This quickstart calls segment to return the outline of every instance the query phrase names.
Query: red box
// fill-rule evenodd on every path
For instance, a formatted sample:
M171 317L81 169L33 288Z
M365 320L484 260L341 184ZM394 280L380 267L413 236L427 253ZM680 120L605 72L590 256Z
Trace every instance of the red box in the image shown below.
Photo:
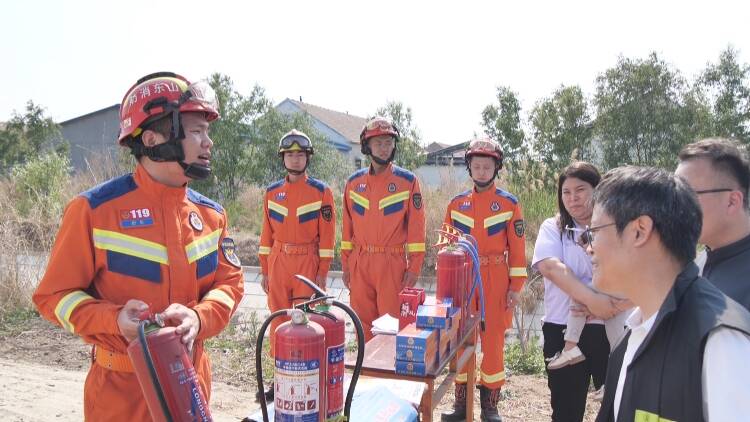
M424 303L425 299L425 294L424 289L418 288L412 288L406 287L399 294L400 307L399 318L399 330L401 330L411 323L416 322L416 315L418 306Z

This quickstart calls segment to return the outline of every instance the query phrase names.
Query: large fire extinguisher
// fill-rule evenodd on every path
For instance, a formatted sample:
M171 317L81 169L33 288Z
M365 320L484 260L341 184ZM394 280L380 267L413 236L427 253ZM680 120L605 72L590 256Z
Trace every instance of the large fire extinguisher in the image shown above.
M261 406L264 422L270 421L263 391L264 382L262 376L262 349L265 332L273 319L287 315L292 319L280 325L275 331L274 382L275 420L316 420L321 422L329 420L339 420L343 406L343 420L349 420L351 402L364 357L364 334L361 322L356 314L349 306L334 299L304 276L296 275L297 279L309 286L315 292L311 299L290 309L277 311L271 314L260 327L256 348L256 374ZM345 401L342 400L343 394L345 324L342 314L333 310L331 306L340 308L352 319L357 333L358 351L356 362Z
M197 374L185 346L181 343L180 335L175 332L175 327L166 327L158 314L153 315L143 314L138 327L138 337L128 345L128 354L147 403L150 414L155 422L208 422L212 421L207 401L199 384Z

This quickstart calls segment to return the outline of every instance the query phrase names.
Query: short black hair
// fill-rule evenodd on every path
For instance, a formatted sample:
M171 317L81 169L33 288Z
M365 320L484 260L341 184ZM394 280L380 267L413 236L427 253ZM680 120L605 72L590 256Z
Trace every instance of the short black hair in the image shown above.
M662 169L646 167L627 166L614 169L606 173L594 192L593 198L594 204L603 208L605 212L613 218L619 235L627 224L641 216L646 215L652 219L654 230L658 233L665 248L683 265L695 259L697 242L702 228L702 213L695 193L683 179Z
M161 135L166 139L170 139L172 128L172 120L171 113L157 118L151 122L147 122L143 124L141 133L137 136L132 138L129 142L143 144L142 135L148 129ZM131 146L131 151L138 161L144 154L134 152L136 151Z
M738 184L743 194L743 204L746 210L750 209L750 202L748 198L748 194L750 190L750 162L747 156L747 152L744 146L735 140L715 137L717 138L707 138L687 145L680 151L679 156L680 161L685 161L702 158L708 159L716 170L734 179Z
M573 218L566 209L562 200L562 187L565 181L570 177L576 178L588 183L594 188L598 185L601 179L600 173L594 165L587 162L577 161L563 169L558 178L557 191L558 210L559 214L558 223L560 227L561 237L566 232L565 227L569 226L574 228L575 224ZM574 236L572 231L567 231L568 236L573 240Z

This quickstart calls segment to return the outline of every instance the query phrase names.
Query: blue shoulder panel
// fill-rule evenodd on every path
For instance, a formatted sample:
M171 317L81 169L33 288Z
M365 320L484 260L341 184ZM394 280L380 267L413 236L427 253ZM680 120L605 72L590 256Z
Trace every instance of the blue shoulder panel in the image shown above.
M269 192L283 185L285 179L280 179L282 180L279 180L270 184L266 189L267 192Z
M91 208L94 209L103 204L111 200L115 199L132 191L138 188L133 178L132 174L127 174L122 176L112 179L79 194L87 199Z
M452 202L460 198L467 197L471 192L471 190L467 190L455 196L451 201Z
M514 204L518 204L518 199L513 195L510 193L499 188L496 188L496 194L509 200Z
M324 192L326 185L325 183L317 179L310 177L308 177L307 182L307 184L315 188L321 192Z
M358 170L349 177L347 181L350 182L355 179L361 176L366 174L369 169L370 168L366 167L359 170Z
M395 165L393 165L392 170L394 175L401 177L405 179L410 182L413 182L415 178L415 175L411 172L405 169L399 167Z
M187 190L187 198L193 203L211 208L222 214L224 213L222 206L212 200L193 190L189 188Z

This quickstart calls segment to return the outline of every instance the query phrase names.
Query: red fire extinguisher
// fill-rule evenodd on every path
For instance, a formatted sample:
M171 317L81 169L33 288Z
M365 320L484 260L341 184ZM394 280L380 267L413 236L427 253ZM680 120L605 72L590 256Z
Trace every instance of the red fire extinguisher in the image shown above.
M305 277L297 274L298 279L313 289L314 295L310 300L298 305L293 309L282 310L272 313L260 327L256 348L256 370L260 401L264 422L270 421L263 391L264 382L262 376L262 347L265 333L272 320L281 316L288 316L292 319L282 324L271 334L275 336L274 394L275 406L274 420L316 420L321 422L340 417L343 397L344 323L343 314L331 310L330 305L340 308L350 316L356 328L358 344L358 355L343 408L344 420L349 420L351 402L364 357L364 336L362 324L356 314L349 306L334 299Z
M466 297L468 293L468 289L467 256L466 252L452 245L448 245L440 249L437 255L436 268L436 297L438 300L450 298L454 307L461 309L462 315L468 315L469 305ZM461 318L459 321L459 332L464 333L463 326L467 318Z
M154 422L208 422L212 421L207 401L199 384L197 374L185 347L182 343L174 327L166 327L158 314L143 317L138 328L138 337L129 344L128 353Z

